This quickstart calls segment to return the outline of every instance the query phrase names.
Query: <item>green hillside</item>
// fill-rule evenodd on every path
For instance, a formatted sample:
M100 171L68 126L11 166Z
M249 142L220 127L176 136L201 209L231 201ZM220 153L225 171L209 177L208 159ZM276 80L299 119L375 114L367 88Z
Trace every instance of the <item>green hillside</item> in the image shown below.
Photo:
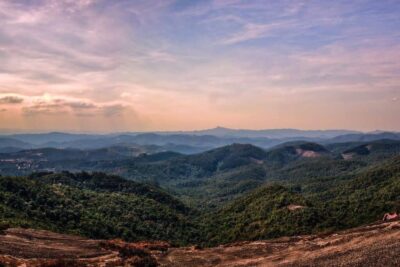
M221 209L215 214L210 214L206 216L204 226L208 235L207 239L210 244L214 244L243 240L265 239L285 235L290 235L311 232L313 225L313 219L316 218L314 209L309 208L304 197L297 193L292 192L286 188L278 185L271 185L256 190L234 201ZM289 210L290 205L302 207L298 210Z
M316 143L304 142L289 142L291 143L286 143L273 148L268 151L267 154L266 160L271 163L283 165L289 163L298 159L307 158L318 158L326 156L329 156L329 151L323 146Z
M333 152L318 144L301 142L285 144L268 151L249 145L236 144L189 156L166 152L150 155L144 155L131 159L81 162L88 172L39 172L23 177L0 176L0 221L16 226L34 227L98 238L122 238L130 241L154 239L168 240L176 244L198 243L206 246L239 240L260 239L343 229L378 220L384 213L398 209L400 201L400 157L397 151L396 141L385 140L361 144L350 143L330 146ZM340 156L346 151L359 154L354 158L346 159ZM123 176L107 175L96 170L118 173Z
M355 146L345 150L341 154L343 158L348 159L354 159L363 160L376 161L396 154L400 154L400 141L386 140L380 140L378 141L370 142Z
M184 244L197 239L196 228L190 220L189 209L176 199L156 188L133 182L127 181L117 177L100 174L89 175L85 173L80 174L36 175L29 178L21 177L0 177L0 218L3 222L15 226L19 226L48 229L65 233L72 233L95 238L113 238L118 237L129 241L138 240L167 240L179 244Z
M347 176L340 176L319 180L313 192L299 192L280 185L269 185L251 192L237 199L220 209L205 216L203 225L206 230L208 243L214 244L243 240L264 239L281 236L304 234L323 231L330 231L348 228L372 222L380 219L384 213L400 209L400 157L396 157L359 173ZM315 178L301 180L304 186L316 184Z
M134 160L114 166L103 166L102 171L115 172L129 179L156 183L170 191L190 205L200 208L211 208L220 207L226 203L268 182L275 181L289 187L300 187L306 191L318 190L319 182L334 177L352 174L363 170L372 164L378 163L397 154L396 145L399 141L375 141L370 155L366 157L359 157L352 159L343 159L340 153L332 152L323 146L315 143L303 142L291 142L266 151L251 145L245 145L237 144L215 149L195 155L183 156L152 162L144 160ZM343 152L358 146L350 142L346 148L340 143Z

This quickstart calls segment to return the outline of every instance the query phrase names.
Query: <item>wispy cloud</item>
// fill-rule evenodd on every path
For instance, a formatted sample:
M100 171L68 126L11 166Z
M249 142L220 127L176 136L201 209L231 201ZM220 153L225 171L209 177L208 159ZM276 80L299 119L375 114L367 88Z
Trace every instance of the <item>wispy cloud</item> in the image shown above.
M224 44L234 44L251 40L263 38L274 32L274 31L281 30L290 26L290 23L277 22L277 23L264 24L260 24L248 23L243 26L242 30L225 39L220 43Z
M70 114L78 116L117 116L124 112L126 109L131 108L128 105L120 103L96 103L92 101L85 99L80 99L67 97L57 96L46 94L42 96L32 97L26 97L29 104L23 107L23 114L26 116L49 115L53 115Z
M365 118L379 114L383 119L378 121L384 127L395 121L386 110L390 109L391 113L400 112L397 98L400 86L399 21L400 3L391 0L373 1L318 1L212 0L208 1L144 0L131 1L77 0L49 0L27 1L0 1L0 104L5 107L0 117L0 124L19 127L55 125L60 128L74 127L100 129L102 125L123 125L130 129L159 128L167 129L211 127L217 124L256 128L269 127L309 127L313 122L306 117L316 113L329 117L333 127L345 127L350 119L332 115L335 105L350 114L364 114L351 119L355 127L380 128ZM324 107L319 104L329 97L332 101ZM68 117L69 123L59 123L61 116ZM274 120L273 114L281 113L280 120ZM318 123L315 128L326 126Z
M24 99L18 96L14 96L10 95L11 96L4 96L0 97L0 104L19 104L23 102L24 100Z

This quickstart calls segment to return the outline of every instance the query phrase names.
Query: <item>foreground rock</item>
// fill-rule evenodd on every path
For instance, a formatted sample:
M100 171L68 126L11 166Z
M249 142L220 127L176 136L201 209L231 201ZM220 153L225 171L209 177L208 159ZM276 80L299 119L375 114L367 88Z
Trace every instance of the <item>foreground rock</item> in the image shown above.
M283 238L267 241L245 242L205 249L183 248L171 248L167 254L159 254L156 258L161 266L184 266L189 267L224 266L228 267L249 266L343 266L364 266L400 266L400 221L391 222L361 227L325 236L317 235Z
M34 267L39 266L54 267L63 266L67 267L88 266L158 266L155 259L151 254L151 250L164 251L170 246L164 242L151 242L129 243L118 240L90 240L75 236L59 234L47 231L28 229L12 228L5 231L0 237L0 266L21 266Z
M249 266L370 266L400 266L400 221L374 224L332 234L326 235L314 235L294 237L289 237L266 241L244 242L226 245L213 248L201 249L195 247L183 248L171 248L167 242L149 242L129 243L119 240L91 240L75 236L58 234L47 231L14 228L6 230L0 237L0 266L45 266L49 267L64 266L144 266L184 266L191 267L224 266L228 267Z

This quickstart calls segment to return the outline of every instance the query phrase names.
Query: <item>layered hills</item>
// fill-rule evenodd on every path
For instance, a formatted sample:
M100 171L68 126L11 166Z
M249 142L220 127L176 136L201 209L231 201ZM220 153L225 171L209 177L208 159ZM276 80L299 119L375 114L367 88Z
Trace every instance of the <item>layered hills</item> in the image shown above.
M253 145L264 148L270 148L279 144L291 141L302 141L324 143L362 142L373 141L383 139L400 140L400 134L395 132L383 132L379 131L370 133L366 133L344 130L308 130L286 129L250 130L229 129L221 127L212 129L196 131L162 132L136 132L105 134L77 134L56 132L48 133L0 135L0 152L16 151L33 148L62 148L83 149L87 150L103 148L113 146L129 146L138 149L158 152L167 150L181 153L190 154L202 152L214 148L235 143L244 143Z
M7 166L11 176L14 170L17 175L21 172L11 160L30 162L33 167L25 169L26 175L19 177L1 176L2 220L14 226L27 226L78 234L93 238L123 238L128 241L160 239L180 244L198 243L206 246L241 240L262 239L297 234L305 234L329 230L338 230L370 222L379 218L383 213L396 209L399 204L399 141L384 140L363 143L333 144L328 146L307 142L289 142L267 150L248 144L235 144L192 155L184 155L172 152L145 154L133 157L111 149L88 152L54 149L29 150L1 155L2 167ZM344 157L349 153L356 153L353 158ZM120 175L106 175L101 171ZM82 169L87 172L75 172Z
M5 225L46 229L60 232L77 234L93 238L122 238L128 241L162 239L178 244L183 244L196 240L196 229L190 219L190 210L184 204L161 189L113 176L97 173L90 174L84 173L73 174L69 173L53 174L40 173L27 177L0 177L0 221Z
M310 243L320 244L334 240L332 233L377 222L386 212L400 212L400 140L385 140L347 142L326 144L306 141L291 141L267 149L249 144L233 144L190 155L169 151L154 151L150 153L128 146L116 146L87 150L83 149L41 148L0 153L0 228L6 235L6 239L0 237L0 244L9 237L16 241L31 235L34 241L28 243L33 246L38 234L47 245L54 233L80 236L93 255L94 261L101 261L106 258L119 262L140 260L142 256L152 264L160 263L166 266L178 266L192 261L194 266L236 266L272 264L272 255L294 259L291 264L328 263L333 254L321 247L320 251L329 258L323 258L311 253ZM361 253L375 252L387 248L377 244L374 251L367 249L367 242L388 242L397 236L394 232L386 241L372 235L362 236L360 231L356 236L343 237L342 242L329 244L332 249L340 251L350 246L352 238L368 241L353 253L366 261L379 262L376 257L370 258ZM168 242L167 252L153 252L135 243L155 241ZM296 261L290 251L307 251L312 257L301 263ZM25 256L9 253L5 260L26 262ZM280 241L258 241L268 239L300 235L304 237ZM97 254L96 248L103 240L107 245L101 249L105 254ZM341 260L350 264L355 262L343 254ZM72 241L74 249L79 249L79 244ZM240 256L232 260L233 251ZM285 244L282 250L278 250L279 244ZM123 253L134 253L126 258ZM52 232L35 232L39 229ZM67 235L65 240L75 240ZM20 247L19 240L14 247Z

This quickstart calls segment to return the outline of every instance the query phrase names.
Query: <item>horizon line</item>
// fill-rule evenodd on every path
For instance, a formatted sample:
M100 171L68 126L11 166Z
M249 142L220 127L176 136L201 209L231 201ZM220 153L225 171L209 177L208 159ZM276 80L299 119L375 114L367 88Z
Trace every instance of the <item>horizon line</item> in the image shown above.
M53 134L57 133L64 134L76 134L99 135L126 134L139 133L137 134L154 133L193 133L221 129L233 131L250 131L254 132L271 131L280 131L289 130L307 132L323 132L342 131L358 133L367 134L385 132L399 133L399 130L380 129L370 130L362 130L341 128L315 129L289 128L261 128L257 129L243 128L233 128L218 126L213 128L209 128L189 130L179 129L181 130L139 130L103 131L92 131L66 130L55 130L48 129L44 130L24 129L0 129L0 135L7 135L30 134Z

